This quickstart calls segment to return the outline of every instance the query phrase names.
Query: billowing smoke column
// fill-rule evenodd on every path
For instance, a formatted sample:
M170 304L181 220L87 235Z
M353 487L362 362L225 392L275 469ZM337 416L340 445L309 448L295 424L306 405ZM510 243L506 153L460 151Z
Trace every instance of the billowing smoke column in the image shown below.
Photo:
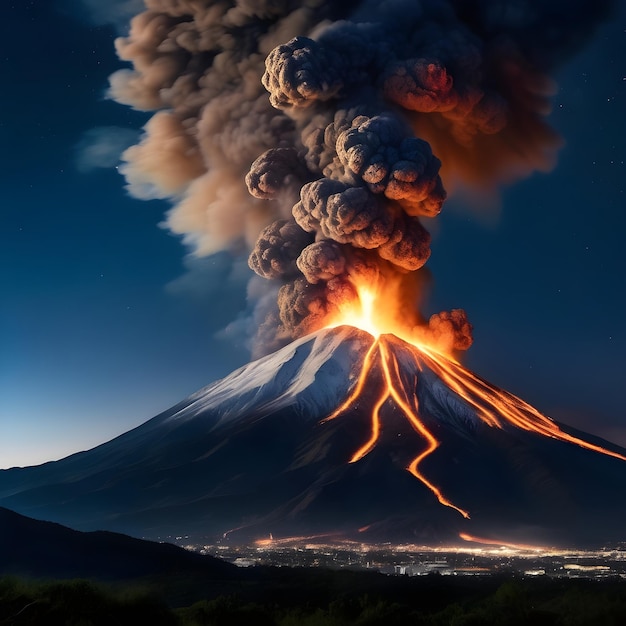
M111 94L115 99L141 109L156 110L139 145L126 150L124 170L132 194L174 200L166 223L201 255L224 249L252 249L248 264L259 275L280 285L277 311L269 312L263 337L272 326L277 337L295 336L321 327L345 299L354 297L354 283L364 280L394 292L404 323L420 334L438 337L452 349L466 349L471 343L471 327L461 309L433 316L427 324L416 308L421 269L430 256L430 236L420 220L438 215L446 197L443 181L451 189L461 186L492 190L502 183L551 166L560 140L544 121L553 87L549 74L563 59L576 50L610 8L610 0L379 0L372 1L276 0L145 0L146 11L134 18L129 36L116 41L119 55L134 65L111 76Z

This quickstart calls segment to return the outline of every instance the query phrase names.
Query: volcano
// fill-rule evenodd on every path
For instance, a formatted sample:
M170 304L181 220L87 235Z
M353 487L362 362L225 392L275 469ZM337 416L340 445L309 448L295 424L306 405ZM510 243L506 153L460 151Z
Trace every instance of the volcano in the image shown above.
M337 539L441 544L462 543L462 535L500 541L585 547L626 540L626 450L548 419L518 398L487 383L447 357L426 348L420 349L393 335L374 336L365 331L346 325L320 330L239 369L136 428L96 448L38 466L0 471L0 505L31 517L50 520L82 530L106 529L151 538L167 535L225 536L242 543L270 536L321 536Z

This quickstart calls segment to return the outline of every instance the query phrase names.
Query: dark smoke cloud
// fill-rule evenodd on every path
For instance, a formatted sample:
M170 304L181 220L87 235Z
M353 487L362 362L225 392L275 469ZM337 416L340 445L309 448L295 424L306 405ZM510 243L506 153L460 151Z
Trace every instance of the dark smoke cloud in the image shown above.
M330 239L326 239L313 243L302 250L297 260L297 266L309 284L316 284L321 281L328 281L337 276L343 275L347 272L348 266L347 256L341 245Z
M357 294L351 282L343 276L333 278L324 282L320 281L315 284L309 283L303 275L284 285L280 288L278 296L279 308L279 319L283 328L288 330L289 334L298 336L306 334L323 327L333 315L337 314L340 309L341 304L356 298Z
M297 276L299 272L296 262L304 248L313 242L313 237L292 220L280 219L265 227L259 236L255 248L249 258L249 266L259 275L268 279L289 278Z
M294 148L275 148L267 151L253 162L245 179L250 194L257 198L264 199L274 199L289 191L297 193L302 183L309 175L306 163Z
M430 238L420 219L438 215L449 191L460 187L492 191L501 184L552 166L560 140L545 121L554 87L549 74L581 45L613 4L608 0L385 0L335 3L323 0L248 0L216 2L207 0L145 0L146 10L133 19L129 36L117 41L118 54L134 66L111 76L111 97L139 109L157 110L139 144L126 150L124 170L131 192L141 197L170 198L174 204L166 223L201 255L225 249L251 249L250 266L278 289L278 310L264 312L263 336L286 338L320 327L346 297L353 297L356 278L374 279L379 286L391 285L407 321L456 350L469 347L472 328L461 310L438 314L426 322L415 309L415 292L430 252Z

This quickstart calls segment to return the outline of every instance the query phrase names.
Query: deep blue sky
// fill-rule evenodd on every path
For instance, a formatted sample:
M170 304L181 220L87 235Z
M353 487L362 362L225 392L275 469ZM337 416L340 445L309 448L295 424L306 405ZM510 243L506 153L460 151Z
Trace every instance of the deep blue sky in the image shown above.
M148 117L105 99L108 75L122 66L113 52L114 26L93 24L73 0L37 2L11 3L0 26L5 90L0 107L2 241L0 246L2 294L0 314L0 467L39 463L96 445L139 424L249 359L241 339L213 337L245 307L245 273L228 282L233 260L224 254L207 260L190 275L182 243L158 226L168 205L130 199L115 168L89 167L81 150L94 128L115 127L133 135ZM626 414L623 405L626 298L626 196L626 123L626 18L605 24L593 41L560 71L551 120L567 141L554 171L537 175L504 190L500 215L492 220L478 219L453 199L439 216L429 266L435 279L428 313L445 308L465 307L475 327L475 343L464 362L483 377L521 396L546 414L626 445Z

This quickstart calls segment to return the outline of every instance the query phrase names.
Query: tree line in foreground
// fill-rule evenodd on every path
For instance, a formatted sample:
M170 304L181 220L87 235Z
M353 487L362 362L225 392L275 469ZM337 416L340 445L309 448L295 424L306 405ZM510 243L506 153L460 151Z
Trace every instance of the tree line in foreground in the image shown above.
M514 578L474 580L467 584L452 584L440 576L430 576L422 581L399 581L363 593L357 584L352 591L344 585L337 584L338 594L333 597L332 588L321 594L310 578L300 587L296 573L287 584L269 585L267 595L258 585L252 596L245 587L240 592L211 597L210 588L205 597L186 606L175 606L165 600L153 583L125 587L81 580L41 581L12 577L0 578L0 625L97 626L103 625L200 626L390 626L476 626L489 625L580 626L587 625L620 626L626 623L626 581L615 579L601 581L587 580L537 580ZM336 572L331 575L337 582L346 572Z

